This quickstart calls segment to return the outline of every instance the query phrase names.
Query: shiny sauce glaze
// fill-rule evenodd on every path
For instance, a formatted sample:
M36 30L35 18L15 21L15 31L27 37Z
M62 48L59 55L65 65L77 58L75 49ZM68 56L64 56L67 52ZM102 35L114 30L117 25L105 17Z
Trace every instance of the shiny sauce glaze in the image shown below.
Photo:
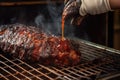
M62 40L64 40L64 28L65 24L64 26L65 22L65 21L64 17L66 16L62 15L62 28L61 26L62 30Z

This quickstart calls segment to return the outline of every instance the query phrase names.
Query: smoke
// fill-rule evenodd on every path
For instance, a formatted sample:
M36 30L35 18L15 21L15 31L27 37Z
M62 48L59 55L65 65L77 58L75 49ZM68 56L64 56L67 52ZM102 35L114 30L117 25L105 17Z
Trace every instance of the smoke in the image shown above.
M57 36L61 36L61 20L62 16L61 16L63 11L64 5L64 3L56 4L57 3L52 3L51 0L44 0L48 2L48 4L35 5L23 6L7 7L0 7L0 17L1 21L0 19L0 24L15 24L17 23L29 25L33 25L37 26L36 25L45 32L49 34L53 34ZM87 39L88 37L86 32L88 32L84 30L86 29L81 29L82 26L79 27L79 28L72 25L71 25L69 21L67 20L65 23L65 37L76 37L83 38ZM86 25L84 26L90 26L88 25L90 24ZM83 36L85 35L85 37L81 37ZM53 0L55 1L57 0ZM86 22L85 24L87 24Z
M59 36L61 35L61 23L62 13L64 6L64 4L58 4L52 3L50 2L52 1L48 0L48 3L46 7L45 6L46 9L44 10L48 10L45 12L48 14L45 15L40 13L36 16L35 21L36 25L40 27L41 28L43 28L41 29L47 33L52 34ZM74 29L70 24L65 24L65 36L74 36L74 31L73 33Z

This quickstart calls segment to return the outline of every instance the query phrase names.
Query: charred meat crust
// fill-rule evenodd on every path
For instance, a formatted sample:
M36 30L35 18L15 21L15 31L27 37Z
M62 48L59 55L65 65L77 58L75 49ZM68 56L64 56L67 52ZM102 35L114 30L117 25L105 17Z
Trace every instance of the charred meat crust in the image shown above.
M62 42L61 37L57 37L52 35L48 35L43 32L39 29L33 26L28 26L21 24L14 24L10 25L4 25L0 27L0 48L6 53L11 55L12 57L21 59L25 61L32 62L38 62L45 65L49 65L66 66L72 66L78 64L80 61L81 54L75 50L71 47L70 42L68 39L66 39L63 41Z

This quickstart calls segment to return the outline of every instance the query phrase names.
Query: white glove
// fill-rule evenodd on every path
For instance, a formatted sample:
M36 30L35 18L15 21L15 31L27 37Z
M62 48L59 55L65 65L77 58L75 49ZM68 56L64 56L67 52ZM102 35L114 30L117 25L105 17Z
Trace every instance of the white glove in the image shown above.
M81 16L85 16L87 14L95 15L96 14L104 13L110 11L111 11L111 9L110 5L109 0L81 0L81 4L82 3L80 7L79 12Z

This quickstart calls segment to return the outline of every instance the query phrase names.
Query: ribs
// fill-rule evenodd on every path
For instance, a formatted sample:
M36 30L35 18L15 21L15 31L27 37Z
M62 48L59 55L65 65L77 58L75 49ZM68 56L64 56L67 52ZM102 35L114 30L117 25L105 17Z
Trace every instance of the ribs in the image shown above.
M79 51L74 50L70 43L71 42L67 39L66 38L63 42L61 39L61 37L58 37L51 35L46 34L43 32L38 28L32 26L28 26L21 24L14 24L10 25L2 25L0 28L0 46L1 50L10 55L14 58L18 58L25 61L32 62L38 62L45 65L49 65L66 66L70 66L78 64L80 61L80 57L81 55Z

